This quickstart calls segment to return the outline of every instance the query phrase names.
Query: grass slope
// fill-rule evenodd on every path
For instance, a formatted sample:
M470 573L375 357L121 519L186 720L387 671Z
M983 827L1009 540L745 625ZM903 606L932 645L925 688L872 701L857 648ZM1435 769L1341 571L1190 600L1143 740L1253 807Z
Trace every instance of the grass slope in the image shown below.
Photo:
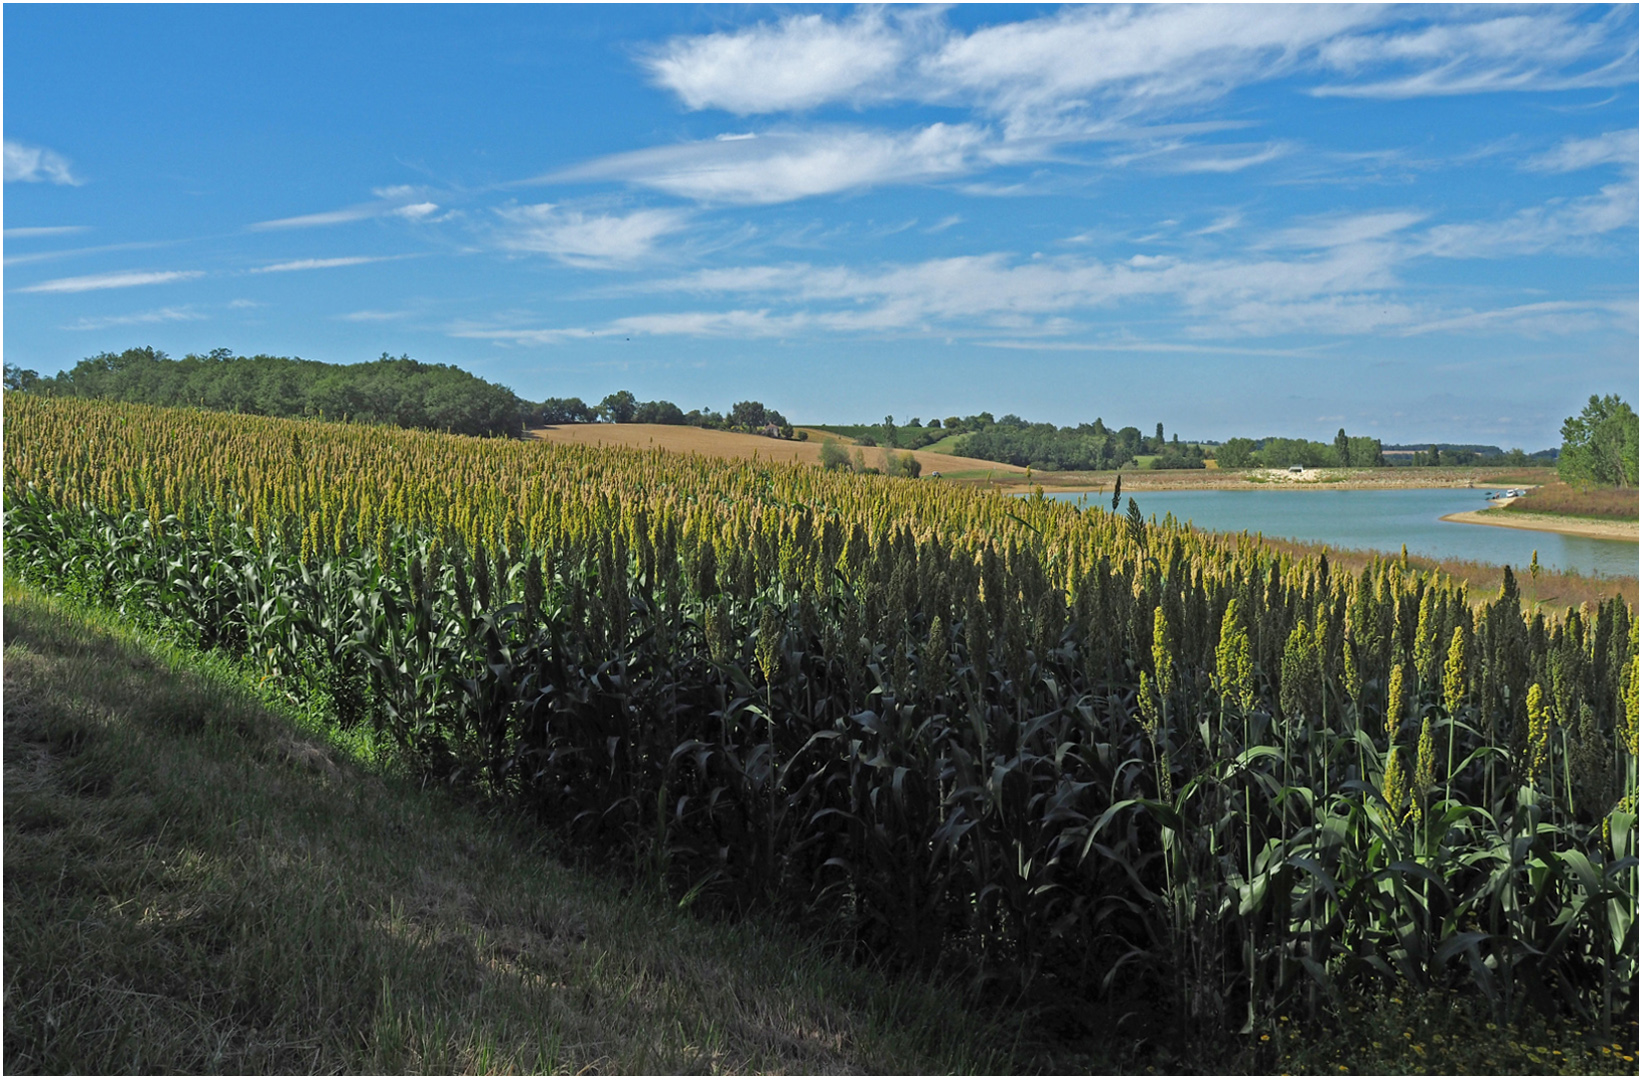
M356 763L261 702L232 672L140 639L115 624L7 582L4 615L4 1066L7 1073L226 1072L563 1072L667 1073L1012 1071L1010 1040L935 987L892 982L833 961L778 929L697 921L655 899L556 865L540 852L523 824L493 819Z
M1635 523L1638 519L1638 488L1604 488L1578 489L1559 481L1545 485L1509 502L1503 509L1503 513L1554 515Z

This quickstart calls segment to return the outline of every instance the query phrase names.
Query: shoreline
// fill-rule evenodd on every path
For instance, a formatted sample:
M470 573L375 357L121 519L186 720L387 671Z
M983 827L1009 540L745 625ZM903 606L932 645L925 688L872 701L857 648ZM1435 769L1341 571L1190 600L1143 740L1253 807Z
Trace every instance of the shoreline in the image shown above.
M1549 515L1519 513L1507 516L1490 516L1488 510L1459 511L1445 516L1439 520L1456 523L1500 527L1561 534L1601 540L1638 542L1639 531L1637 522L1609 521L1567 518Z
M1122 472L1123 490L1138 493L1149 491L1272 490L1380 490L1497 488L1504 484L1497 476L1521 477L1523 470L1446 468L1439 470L1310 468L1296 475L1285 470L1198 470ZM1057 473L1036 476L1029 482L1019 475L976 483L968 478L955 481L1009 494L1030 493L1040 485L1046 493L1089 491L1091 495L1110 492L1116 476L1115 472L1075 474ZM1508 486L1528 488L1541 485L1517 482Z

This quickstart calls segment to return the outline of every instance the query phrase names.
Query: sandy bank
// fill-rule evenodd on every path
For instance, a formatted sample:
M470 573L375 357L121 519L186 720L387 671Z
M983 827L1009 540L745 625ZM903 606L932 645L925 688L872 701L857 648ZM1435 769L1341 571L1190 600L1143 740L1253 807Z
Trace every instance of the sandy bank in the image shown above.
M1606 521L1539 514L1517 513L1506 514L1484 510L1480 511L1465 511L1446 515L1440 520L1459 523L1484 525L1564 534L1596 539L1637 542L1639 537L1638 522Z
M1387 490L1446 488L1492 489L1501 486L1500 475L1519 476L1522 470L1454 468L1402 468L1351 469L1339 468L1308 469L1299 474L1276 469L1222 470L1130 470L1122 473L1123 492L1217 490ZM1110 493L1116 474L1111 472L1034 474L1032 484L1015 477L994 479L994 489L1011 492L1029 492L1040 483L1046 492L1081 490ZM1534 486L1517 483L1518 487Z

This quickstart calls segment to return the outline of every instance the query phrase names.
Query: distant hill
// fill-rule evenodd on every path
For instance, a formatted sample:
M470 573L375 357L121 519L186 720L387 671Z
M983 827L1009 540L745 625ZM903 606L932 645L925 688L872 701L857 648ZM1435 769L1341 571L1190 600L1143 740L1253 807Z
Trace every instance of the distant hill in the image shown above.
M225 349L174 359L150 347L93 355L54 377L30 379L21 389L37 394L105 399L168 406L187 406L284 418L325 417L473 435L519 435L525 406L512 391L450 365L424 363L405 356L396 359L384 354L378 361L348 365L269 355L237 356Z

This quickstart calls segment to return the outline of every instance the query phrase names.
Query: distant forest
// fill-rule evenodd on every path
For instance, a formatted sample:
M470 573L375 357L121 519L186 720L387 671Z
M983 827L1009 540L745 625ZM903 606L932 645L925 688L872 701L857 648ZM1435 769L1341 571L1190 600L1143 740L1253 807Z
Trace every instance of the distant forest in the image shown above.
M170 406L185 406L286 418L311 417L442 431L473 436L519 436L525 428L552 424L596 422L682 424L794 437L786 417L756 401L737 402L726 415L709 409L684 412L669 401L642 402L626 389L609 395L595 407L578 398L552 399L537 403L522 400L510 389L487 381L457 367L383 355L378 361L346 365L270 355L239 356L226 349L174 359L159 350L144 347L94 355L53 377L6 366L4 383L7 390L56 396L94 398Z
M1226 469L1308 467L1380 467L1390 465L1553 465L1555 449L1530 456L1520 450L1502 451L1497 447L1440 443L1413 448L1385 447L1378 439L1338 431L1331 443L1275 437L1227 439L1224 443L1183 442L1177 434L1167 437L1161 422L1149 436L1134 426L1110 429L1102 419L1067 427L1030 422L1012 414L997 418L987 413L897 424L891 415L878 425L816 425L872 446L878 444L906 450L932 446L957 455L1035 468L1040 471L1096 471L1142 466L1153 469L1203 469L1209 460Z
M51 378L6 366L4 379L7 390L213 409L282 417L320 417L486 436L518 436L531 427L597 422L672 424L804 439L781 413L753 400L736 402L726 413L704 408L685 411L669 400L641 401L630 391L620 389L593 406L576 397L531 402L457 367L383 355L378 361L348 365L266 355L238 356L226 349L175 359L147 347L92 356ZM1228 439L1223 443L1183 442L1178 434L1166 438L1162 422L1149 435L1132 426L1110 429L1101 419L1066 427L983 413L898 423L888 415L881 424L815 425L865 444L907 451L929 447L959 455L1047 471L1098 471L1143 466L1154 469L1198 469L1213 461L1219 468L1374 467L1389 465L1555 465L1556 449L1533 454L1474 444L1382 445L1380 440L1339 431L1331 443L1277 437ZM1608 481L1614 451L1635 428L1635 412L1615 398L1595 400L1576 426L1600 433L1587 441L1599 449L1570 458L1563 467Z
M286 418L317 417L444 431L469 435L517 435L524 405L513 392L452 366L383 355L378 361L348 365L273 356L236 356L226 349L175 359L148 347L92 356L54 377L39 377L35 372L6 370L6 388L48 395L107 399L168 406L189 406Z

